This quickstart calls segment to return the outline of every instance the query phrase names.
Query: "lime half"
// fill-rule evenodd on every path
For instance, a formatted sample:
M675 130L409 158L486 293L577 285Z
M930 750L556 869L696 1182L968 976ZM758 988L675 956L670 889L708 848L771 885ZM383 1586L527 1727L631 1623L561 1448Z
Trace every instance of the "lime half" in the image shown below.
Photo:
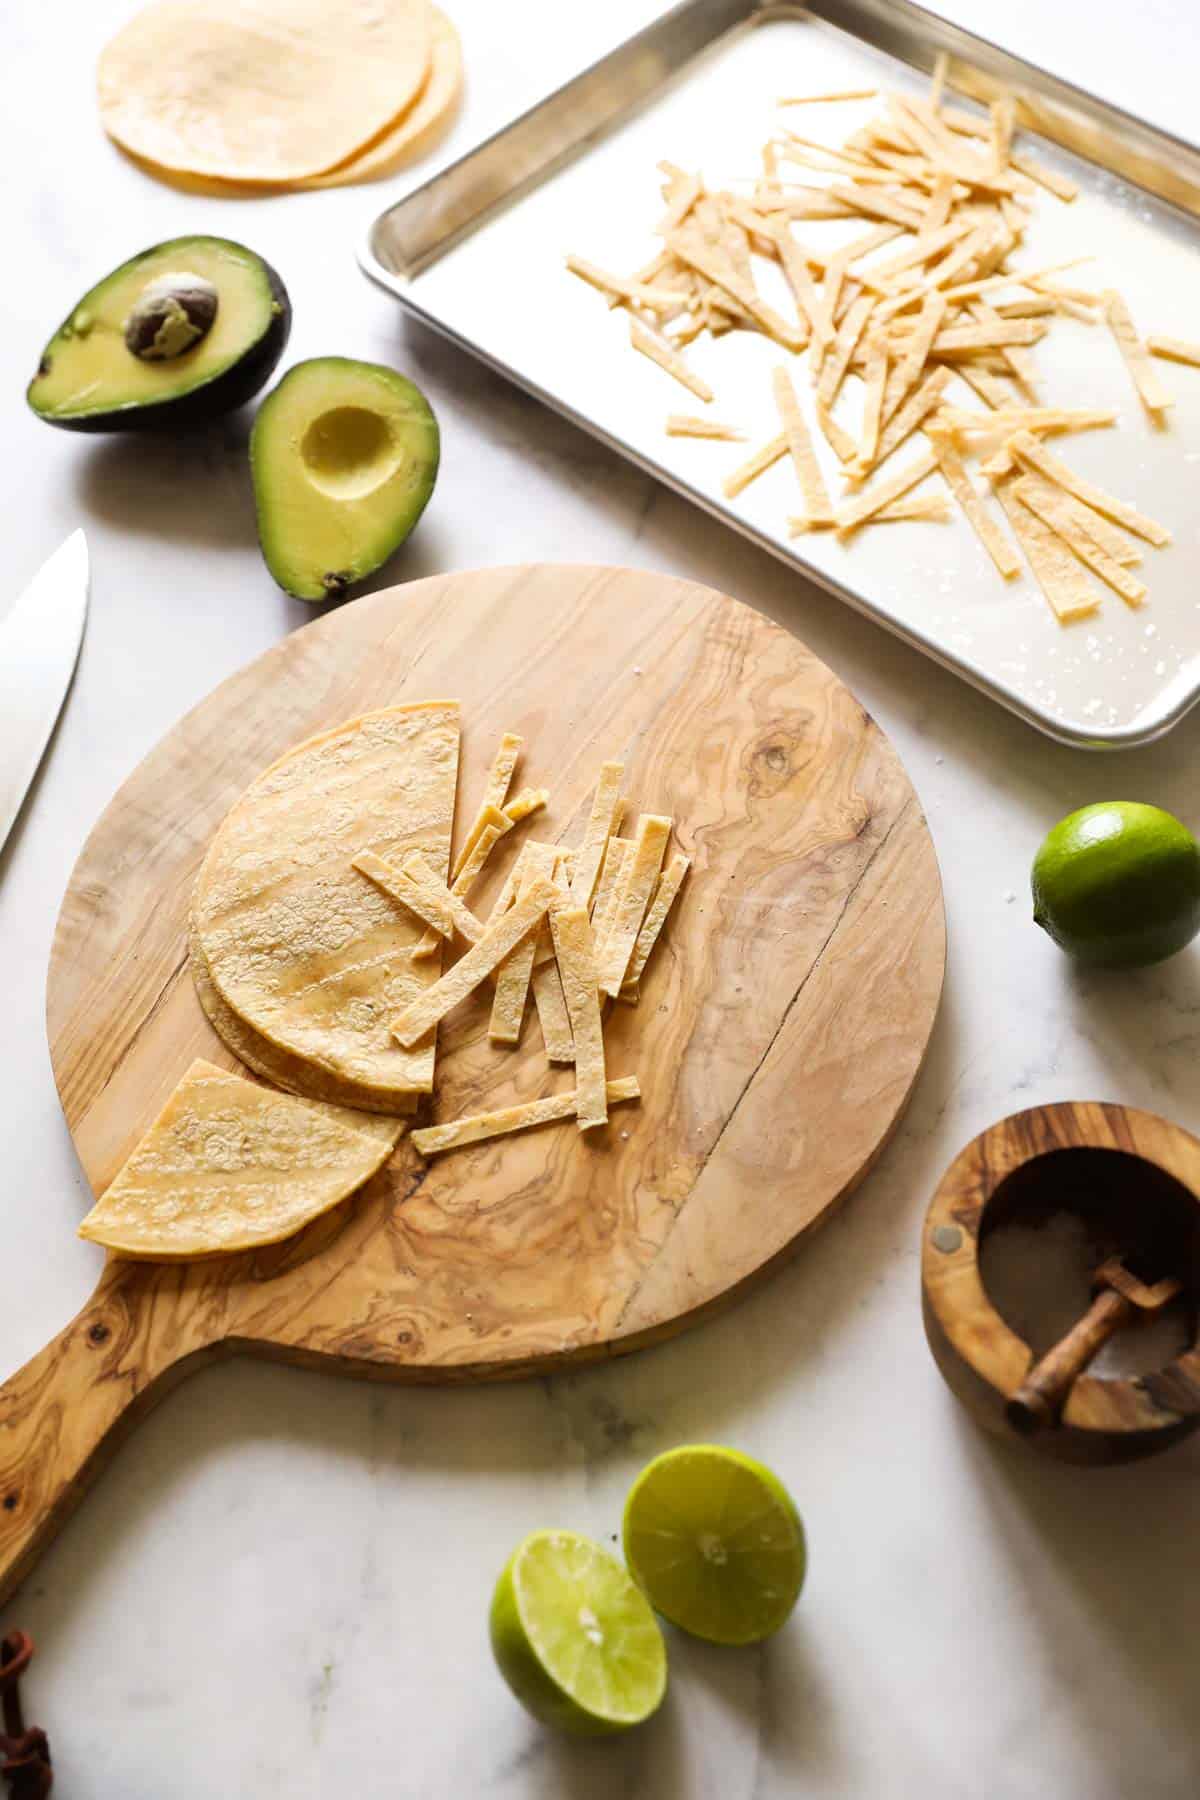
M498 1580L491 1607L490 1634L497 1665L516 1697L539 1721L578 1734L610 1733L641 1723L657 1709L666 1690L667 1668L663 1635L644 1597L619 1563L592 1540L571 1532L548 1530L531 1534L517 1548Z
M802 1522L787 1490L768 1468L740 1451L716 1446L683 1446L659 1456L640 1474L626 1501L623 1530L625 1556L634 1577L658 1612L683 1629L710 1642L732 1645L755 1642L778 1630L790 1615L802 1587L806 1566L806 1546Z

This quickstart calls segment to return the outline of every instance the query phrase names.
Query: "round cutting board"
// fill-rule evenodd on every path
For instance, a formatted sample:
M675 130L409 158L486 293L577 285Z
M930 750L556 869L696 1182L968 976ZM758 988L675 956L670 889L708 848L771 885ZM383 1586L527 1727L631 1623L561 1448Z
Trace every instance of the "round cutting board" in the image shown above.
M516 784L547 787L551 804L512 835L579 841L600 762L621 757L631 809L671 814L693 869L643 980L640 1005L613 1007L606 1033L609 1074L638 1074L643 1102L615 1109L608 1130L585 1136L563 1124L422 1161L407 1141L366 1190L290 1243L255 1255L166 1268L112 1261L80 1318L0 1393L0 1590L17 1532L25 1561L41 1533L29 1509L59 1513L115 1424L198 1357L242 1349L379 1377L451 1380L515 1374L629 1349L670 1333L732 1295L796 1244L865 1174L898 1120L928 1045L944 974L944 916L935 853L917 800L894 751L851 694L792 636L726 596L682 580L618 568L535 565L433 578L365 598L316 620L227 681L178 724L119 791L84 846L63 904L49 970L48 1021L53 1067L67 1119L92 1188L101 1192L195 1056L238 1067L200 1011L187 965L186 918L192 884L209 839L231 803L259 771L296 741L367 709L426 698L459 698L464 728L456 831L473 813L500 733L515 729L526 745ZM487 1042L488 1003L477 994L442 1029L434 1112L441 1120L569 1086L567 1071L547 1069L535 1015L515 1051ZM485 915L510 856L502 856L472 903ZM37 1477L52 1405L59 1448Z

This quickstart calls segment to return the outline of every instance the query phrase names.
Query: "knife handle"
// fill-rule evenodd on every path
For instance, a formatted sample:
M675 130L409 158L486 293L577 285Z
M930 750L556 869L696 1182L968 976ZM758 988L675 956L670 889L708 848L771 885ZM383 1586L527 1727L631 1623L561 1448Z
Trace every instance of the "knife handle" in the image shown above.
M0 1388L0 1607L11 1597L43 1549L72 1512L125 1434L175 1382L220 1351L220 1344L197 1336L193 1322L183 1327L165 1283L144 1280L145 1266L112 1260L90 1301L66 1328Z

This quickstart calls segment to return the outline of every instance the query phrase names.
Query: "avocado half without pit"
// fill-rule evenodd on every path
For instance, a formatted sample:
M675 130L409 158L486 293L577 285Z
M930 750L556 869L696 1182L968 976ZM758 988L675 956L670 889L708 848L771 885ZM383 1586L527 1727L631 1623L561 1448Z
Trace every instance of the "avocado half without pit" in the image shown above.
M26 396L34 412L49 423L82 432L182 429L202 425L242 405L266 383L286 346L291 324L291 306L281 278L262 258L235 241L191 235L154 246L114 270L82 297L47 345Z
M251 438L250 451L260 541L266 563L279 586L295 597L313 602L339 597L378 568L408 538L432 494L439 465L439 430L429 403L413 383L386 366L328 356L301 363L288 372L259 408Z

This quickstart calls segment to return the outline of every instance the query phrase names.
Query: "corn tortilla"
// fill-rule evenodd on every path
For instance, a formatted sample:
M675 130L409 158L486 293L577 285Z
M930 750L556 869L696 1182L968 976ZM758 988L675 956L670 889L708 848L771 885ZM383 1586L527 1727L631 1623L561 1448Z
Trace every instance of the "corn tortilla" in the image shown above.
M283 183L324 173L352 157L397 119L425 83L432 56L432 20L428 0L341 0L335 8L323 0L160 0L136 15L102 50L98 72L99 111L106 131L127 150L167 170L243 182Z

